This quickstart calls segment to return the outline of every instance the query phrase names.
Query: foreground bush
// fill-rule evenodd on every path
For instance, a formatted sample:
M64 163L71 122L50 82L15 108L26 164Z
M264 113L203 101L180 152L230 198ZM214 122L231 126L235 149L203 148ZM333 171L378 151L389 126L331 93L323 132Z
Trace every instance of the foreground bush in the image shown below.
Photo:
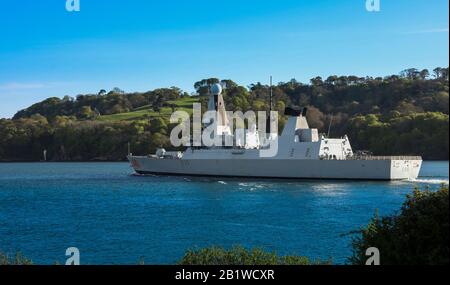
M399 214L380 218L377 214L367 226L359 231L359 235L352 241L353 251L353 256L348 260L353 264L363 265L367 259L365 255L366 249L370 247L375 247L379 249L380 253L380 261L382 265L449 265L449 191L448 186L442 186L440 190L436 192L432 192L428 190L422 191L416 189L412 195L408 195L406 200L403 205Z
M23 256L20 252L16 253L14 257L11 257L4 253L0 252L0 265L32 265L32 261L29 259Z
M313 264L317 265L322 264L331 264L331 262L311 261L307 257L297 256L279 256L274 252L267 252L259 248L248 250L240 246L235 246L228 250L221 247L212 247L196 250L188 250L182 259L177 263L180 265L309 265Z

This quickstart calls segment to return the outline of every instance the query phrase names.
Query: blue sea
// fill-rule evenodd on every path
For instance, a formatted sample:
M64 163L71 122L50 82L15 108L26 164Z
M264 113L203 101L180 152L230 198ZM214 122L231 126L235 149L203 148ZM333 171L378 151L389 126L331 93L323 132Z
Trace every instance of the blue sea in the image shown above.
M172 264L181 258L187 249L218 245L226 247L241 245L248 247L259 247L282 254L294 254L307 256L313 259L332 259L334 263L343 264L351 254L351 238L348 233L366 224L378 209L381 215L393 214L399 210L407 194L412 192L415 187L438 189L441 183L449 182L449 161L441 162L425 162L419 180L404 182L304 181L142 176L135 175L127 163L10 163L0 164L0 251L13 254L17 251L32 259L35 264L65 263L65 252L68 247L76 247L80 250L81 264L136 264L142 259L147 264Z

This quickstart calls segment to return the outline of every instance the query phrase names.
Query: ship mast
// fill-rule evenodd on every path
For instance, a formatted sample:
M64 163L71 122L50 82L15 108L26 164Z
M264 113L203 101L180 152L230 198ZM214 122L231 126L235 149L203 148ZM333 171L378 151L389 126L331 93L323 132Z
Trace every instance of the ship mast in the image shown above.
M272 76L270 76L269 95L270 99L269 104L269 113L267 114L266 121L266 138L272 139L274 138L274 134L272 134L272 122L271 113L273 110L273 87Z
M216 112L215 113L214 119L210 120L205 120L203 123L208 126L214 123L216 124L217 135L231 135L231 131L229 126L229 122L226 111L223 97L222 92L222 85L218 84L213 84L210 88L209 98L208 105L208 111Z
M272 111L273 109L273 95L272 80L272 76L270 76L270 110L268 111ZM269 115L270 117L270 114Z

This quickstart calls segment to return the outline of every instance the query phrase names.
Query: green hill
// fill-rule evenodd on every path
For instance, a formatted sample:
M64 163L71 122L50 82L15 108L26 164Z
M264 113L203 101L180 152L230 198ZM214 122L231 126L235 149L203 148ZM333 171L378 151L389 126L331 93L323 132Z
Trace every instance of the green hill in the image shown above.
M122 121L134 121L160 117L169 119L173 111L185 111L192 115L192 107L194 103L200 103L199 97L183 97L175 100L171 100L166 102L167 105L174 105L174 108L170 107L161 107L159 112L154 111L151 105L146 105L136 108L129 112L120 113L108 115L101 116L97 117L97 120L102 121L109 121L113 122Z

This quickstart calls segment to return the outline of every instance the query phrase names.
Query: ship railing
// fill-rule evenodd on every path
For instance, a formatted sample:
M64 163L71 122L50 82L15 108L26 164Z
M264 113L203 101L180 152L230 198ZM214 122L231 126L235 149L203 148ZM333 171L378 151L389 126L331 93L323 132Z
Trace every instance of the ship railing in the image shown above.
M349 160L422 160L422 157L420 156L352 156L347 158Z

